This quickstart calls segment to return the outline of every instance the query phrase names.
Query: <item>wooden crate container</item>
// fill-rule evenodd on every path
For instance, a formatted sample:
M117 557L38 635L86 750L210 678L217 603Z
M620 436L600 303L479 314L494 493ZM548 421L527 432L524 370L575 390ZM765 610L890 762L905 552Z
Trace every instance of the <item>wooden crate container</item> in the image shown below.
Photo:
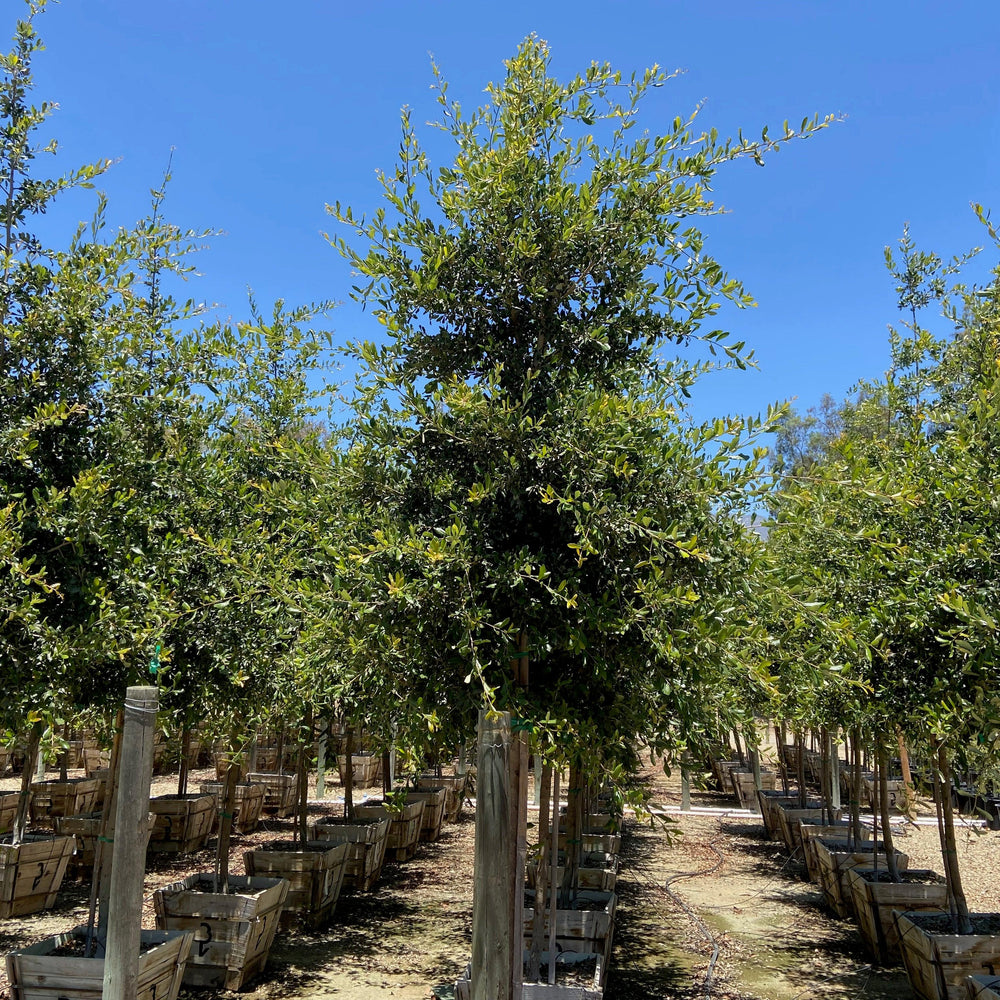
M253 772L248 775L248 781L253 784L261 784L265 787L263 806L263 811L283 818L292 815L295 811L298 795L298 774L259 772Z
M384 804L358 806L355 811L358 818L378 819L389 818L390 823L386 849L387 855L397 861L402 862L414 857L420 837L423 813L425 804L423 800L403 804L402 809L389 811Z
M75 838L75 852L69 865L77 875L93 868L100 825L102 816L102 812L92 812L84 815L69 817L58 817L54 819L55 831L58 835Z
M235 803L233 821L235 828L242 833L250 833L258 828L263 808L266 790L266 786L258 783L246 783L235 785ZM199 785L201 794L214 796L220 809L226 785L217 782Z
M95 812L73 817L56 817L55 822L55 831L58 835L74 837L76 846L75 853L70 859L69 870L76 877L88 877L93 868L100 831L102 812ZM147 844L155 819L154 814L150 813L147 821L146 834ZM113 837L114 827L114 817L112 817L108 835Z
M734 794L742 809L755 810L759 808L758 798L752 770L736 768L729 772L730 782ZM777 775L768 769L761 769L760 776L762 790L771 791L776 789Z
M6 965L12 1000L102 1000L104 969L103 949L99 946L97 957L54 956L55 951L75 941L85 940L86 928L78 927L67 933L61 934L7 955ZM140 934L141 947L135 1000L176 1000L193 938L192 932L142 930Z
M31 786L32 796L30 807L31 817L33 825L51 827L55 817L77 815L93 811L99 791L99 781L95 778L77 778L64 781L51 781L33 782Z
M608 854L619 855L621 846L621 834L601 834L583 833L581 837L581 850L585 852L598 851ZM566 835L563 830L558 837L557 850L566 851Z
M179 795L173 794L150 798L149 811L155 816L149 842L148 849L154 852L174 852L181 853L199 850L205 847L213 831L217 815L217 804L214 796L197 794Z
M560 909L556 911L556 944L558 952L569 952L595 954L602 957L601 967L606 970L610 959L617 897L615 893L590 890L578 890L577 895L578 909ZM535 910L532 904L530 891L526 896L526 904L523 915L524 922L523 939L525 949L530 947L534 931ZM552 913L546 911L543 932L547 943Z
M183 979L184 985L195 987L219 987L229 990L239 990L265 967L269 951L279 924L281 911L289 888L287 880L230 876L228 881L229 893L215 892L212 873L194 874L155 891L153 897L157 928L164 930L194 931L195 936Z
M854 918L853 902L847 876L849 870L860 865L872 865L876 856L879 867L887 867L887 857L881 843L875 856L870 845L867 851L863 845L850 846L847 841L815 838L813 842L819 871L819 884L828 905L840 918ZM908 856L896 850L897 867L901 872L908 866Z
M847 873L846 881L852 897L854 910L862 937L875 961L883 965L899 964L902 960L893 914L894 910L916 912L948 912L947 888L943 877L930 870L907 870L900 873L902 882L889 882L884 867L877 872L870 866L857 866Z
M74 838L61 836L37 836L29 835L17 847L0 842L0 919L34 913L53 906L66 872L69 860L75 847Z
M10 756L11 758L10 750L6 747L0 746L0 776L4 775L10 763Z
M782 840L779 811L779 807L796 807L799 801L798 795L792 794L786 795L782 792L763 790L757 793L759 807L768 839L776 841Z
M83 751L84 769L87 777L95 777L98 771L110 768L110 751L102 750L95 747L91 748L85 747Z
M278 772L295 769L297 749L294 743L289 743L282 749L280 766L278 762L278 745L258 745L256 751L256 765L258 770L262 772Z
M551 985L547 983L549 952L544 949L541 953L541 974L539 983L524 981L521 986L522 1000L602 1000L604 993L603 983L606 975L606 966L602 955L582 952L556 952L556 982ZM471 964L455 984L455 1000L471 1000ZM593 967L593 974L588 985L578 985L581 978L580 969L587 966ZM564 977L573 977L573 985L559 981ZM527 976L526 963L524 971Z
M577 888L605 892L613 892L616 886L618 867L618 856L602 852L593 851L584 853L578 873ZM568 870L565 866L565 852L559 852L556 876L560 887L565 887ZM527 862L526 867L526 882L530 889L536 889L538 862Z
M803 857L809 879L818 885L820 877L819 868L819 862L816 855L815 842L820 839L831 839L850 843L850 824L846 822L838 822L834 824L822 824L799 821L799 831ZM872 832L870 828L862 825L860 843L864 844L871 841Z
M466 775L449 775L438 777L424 775L417 779L417 787L420 791L443 786L446 790L446 796L444 812L444 822L449 823L456 822L460 816L463 808L468 779Z
M737 768L743 766L738 760L714 758L710 759L711 770L718 790L724 793L729 791L730 785L728 774L733 768Z
M779 831L787 850L793 854L801 849L801 840L800 821L819 823L825 822L829 817L828 812L821 807L819 803L810 803L806 808L779 806L777 811Z
M424 801L424 807L419 837L420 842L434 842L439 838L443 822L447 796L447 788L439 787L407 792L407 802Z
M278 841L270 843L261 849L245 852L244 859L247 874L251 876L287 879L289 889L280 921L282 929L287 929L300 921L313 930L324 925L331 919L342 888L349 845L318 841L299 843Z
M345 859L344 888L367 892L377 881L383 868L390 824L388 817L377 819L353 819L325 817L310 828L310 839L337 844L346 844L348 848Z
M10 832L13 828L16 817L18 804L21 792L15 791L9 792L0 792L0 835Z
M968 1000L1000 1000L1000 976L988 975L974 975L967 978Z
M889 805L890 811L897 816L903 812L906 790L904 781L901 779L887 780ZM862 778L864 789L865 802L869 804L876 801L878 793L875 786L874 776Z
M359 788L372 787L380 783L382 779L382 762L381 755L365 752L352 754L353 774L354 786ZM338 757L338 770L341 783L345 784L346 766L346 757L341 753Z
M228 749L222 749L217 742L213 755L216 779L220 783L225 781L229 770L233 763L234 759L239 759L238 766L240 770L238 781L243 782L246 778L246 755L234 752ZM221 744L226 747L229 744Z
M967 978L1000 967L1000 935L992 934L959 935L951 933L939 933L937 927L941 922L936 914L893 911L903 962L911 988L921 1000L968 1000ZM974 924L977 917L993 921L1000 921L1000 913L980 914L972 913Z

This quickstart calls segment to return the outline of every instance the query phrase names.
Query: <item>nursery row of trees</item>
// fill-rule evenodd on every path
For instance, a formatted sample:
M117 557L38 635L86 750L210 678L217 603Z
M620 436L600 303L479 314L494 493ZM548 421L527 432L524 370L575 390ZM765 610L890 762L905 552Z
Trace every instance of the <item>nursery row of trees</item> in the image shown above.
M399 164L384 176L386 206L367 221L336 205L330 210L349 238L333 241L366 283L357 289L382 327L382 340L344 347L358 378L349 419L335 427L322 413L336 355L330 334L315 328L323 305L221 324L175 296L190 269L189 254L207 236L163 221L164 187L153 191L150 215L131 229L107 233L100 198L94 221L60 247L48 247L32 232L32 222L64 189L96 183L106 162L55 180L39 179L37 137L50 109L31 100L31 63L38 50L35 3L4 60L0 320L2 483L4 726L56 722L87 707L104 708L157 663L163 703L178 720L238 709L245 721L262 709L298 719L339 710L361 726L407 745L466 732L482 704L511 709L557 743L628 763L639 735L663 752L706 736L732 708L726 688L752 685L760 658L735 655L750 640L765 649L752 586L763 551L739 516L764 454L744 455L768 423L731 417L698 427L685 415L684 398L710 365L671 357L672 349L699 337L729 365L746 365L749 352L702 327L726 300L745 306L750 298L706 252L693 218L715 211L708 186L716 167L742 156L757 157L826 124L813 119L773 140L723 142L679 118L663 137L629 140L644 96L669 80L657 69L630 80L599 64L565 85L550 78L545 43L528 38L482 109L464 112L437 78L443 128L455 145L454 164L434 169L405 115Z
M337 712L404 748L462 739L482 705L511 710L554 756L586 755L605 768L632 764L638 739L669 758L703 749L723 730L751 731L755 715L787 718L794 726L868 728L894 746L899 734L933 748L943 770L956 748L991 752L995 734L997 381L998 289L951 287L961 265L918 252L907 237L889 260L906 326L891 337L892 369L818 422L776 409L763 418L693 422L685 402L714 368L748 366L753 353L711 326L722 304L750 305L748 293L707 253L697 217L716 213L710 183L726 162L764 156L831 123L813 118L758 140L725 141L680 117L662 135L633 137L644 97L670 81L658 68L630 78L597 63L568 83L552 78L545 43L527 38L481 108L463 109L436 74L441 129L455 149L451 164L435 167L405 112L398 162L383 175L385 206L365 217L335 203L336 247L361 279L354 290L380 326L379 338L338 347L323 326L326 305L249 313L245 322L218 322L179 296L192 252L208 235L164 222L165 185L152 192L150 215L131 229L108 233L99 197L93 222L53 248L33 234L33 220L65 189L97 182L106 162L51 180L38 175L48 106L31 103L37 0L4 57L0 108L0 486L2 729L42 728L88 709L104 710L152 669L177 724L214 713L252 724L263 712L300 720ZM348 417L335 425L327 408L338 358L357 376ZM925 311L943 306L950 327L942 337L922 327ZM766 545L746 517L764 505L774 521ZM777 464L760 444L768 431L778 431ZM695 341L711 353L706 363L687 350Z

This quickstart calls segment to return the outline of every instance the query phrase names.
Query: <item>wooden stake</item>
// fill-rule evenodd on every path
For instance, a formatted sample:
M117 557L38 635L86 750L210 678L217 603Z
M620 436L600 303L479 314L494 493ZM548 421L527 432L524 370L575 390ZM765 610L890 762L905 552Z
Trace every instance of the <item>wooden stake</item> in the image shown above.
M558 848L560 801L560 785L561 769L558 765L554 770L553 779L551 852L550 905L548 912L549 930L549 941L548 984L553 985L555 981L556 938L559 888L558 883ZM541 917L545 918L545 908L543 903ZM540 919L537 912L536 919Z
M548 883L550 844L550 815L552 780L552 766L543 766L540 784L540 797L538 818L539 846L536 873L533 934L530 951L528 980L537 983L540 973L540 958L544 942L544 916ZM536 762L541 760L540 752L536 757Z
M115 904L108 920L108 935L104 969L103 1000L136 1000L137 988L148 815L156 714L158 706L158 693L155 687L137 686L126 689L122 762L122 786L127 792L118 796L115 831L116 848L111 877L111 893Z
M477 803L475 813L474 887L472 933L471 1000L513 1000L512 959L515 943L511 938L514 895L511 860L514 848L511 818L511 713L490 713L481 709L479 716L479 731L477 769ZM520 954L521 942L516 942L516 951Z

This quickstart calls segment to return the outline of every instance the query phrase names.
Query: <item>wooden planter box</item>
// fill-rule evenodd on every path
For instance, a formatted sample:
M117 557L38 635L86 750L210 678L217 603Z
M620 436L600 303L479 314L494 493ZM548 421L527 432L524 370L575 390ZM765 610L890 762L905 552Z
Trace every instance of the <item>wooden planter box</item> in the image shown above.
M779 830L781 838L790 854L794 854L801 849L801 840L800 821L820 823L828 818L828 813L817 803L811 803L805 808L800 808L796 805L791 807L779 806L777 814Z
M761 790L758 794L758 802L768 840L782 840L780 825L779 807L795 807L799 800L799 796L792 794L786 795L782 792Z
M310 833L312 839L329 843L348 845L345 860L344 887L358 891L368 891L377 881L382 871L390 826L388 817L381 819L350 819L327 817L312 826Z
M556 982L550 986L546 981L549 958L548 950L541 952L541 983L523 981L521 988L523 1000L600 1000L604 995L603 983L606 975L606 966L602 955L582 952L557 952L555 957L556 969ZM471 1000L471 965L455 985L455 1000Z
M799 821L799 831L803 855L809 879L818 885L820 877L818 860L816 856L815 845L816 840L827 839L850 842L849 831L849 823L843 822L823 825ZM871 830L863 825L861 829L861 844L871 841Z
M422 777L417 780L417 787L421 790L427 790L443 786L446 790L446 794L444 810L444 821L448 823L456 822L461 814L464 803L467 784L467 775L457 775L456 776L428 777Z
M967 978L968 1000L1000 1000L1000 976L986 975L974 975Z
M250 876L286 879L290 885L280 923L283 930L300 921L312 930L321 927L331 919L343 882L349 845L318 841L304 843L273 842L261 849L245 852L244 857L246 872Z
M607 969L611 952L617 897L615 893L590 890L578 890L577 895L578 906L590 908L560 909L556 911L556 952L568 952L594 954L601 957L600 967L603 973ZM524 948L530 947L534 931L535 908L526 904L524 911ZM551 913L546 913L543 931L547 943L550 926ZM603 977L598 984L603 988Z
M20 797L20 792L16 791L9 792L0 792L0 836L12 830L16 818L18 802Z
M256 878L229 876L229 894L215 892L213 874L203 873L194 875L155 891L153 897L157 928L164 930L191 930L196 934L183 978L185 986L202 987L219 987L238 991L265 967L289 886L284 879Z
M110 772L109 768L98 768L91 777L98 782L98 788L94 803L93 810L102 810L107 799L108 787L110 776Z
M618 856L621 846L621 834L599 834L583 833L581 837L581 850L586 853L595 851ZM566 832L561 832L558 837L557 850L566 851Z
M238 765L240 770L238 781L243 782L246 777L246 769L242 761L246 755L216 749L214 753L214 762L216 778L217 782L224 782L235 756L241 758L241 763Z
M969 976L988 973L1000 966L1000 933L958 935L942 929L950 926L950 917L925 913L905 913L895 910L894 917L904 965L911 988L921 1000L966 1000L968 993L966 981ZM973 913L971 918L1000 928L1000 914Z
M174 852L181 853L199 850L205 847L214 827L217 814L217 805L214 796L190 794L181 796L174 794L150 798L149 811L154 817L148 848L152 852Z
M0 842L0 919L33 913L53 907L75 845L75 838L56 836L49 837L28 835L17 847Z
M256 766L260 772L271 773L279 773L287 769L295 770L296 747L294 743L286 744L282 749L280 766L278 760L278 745L258 745L256 752Z
M259 824L264 804L266 786L260 784L249 783L235 785L235 802L233 824L240 833L250 833L256 830ZM225 787L223 783L207 783L200 786L201 795L212 795L221 809Z
M890 811L898 815L902 813L905 793L905 784L902 779L887 781ZM864 793L865 801L869 804L876 801L878 793L875 787L874 776L863 778Z
M376 819L389 818L390 824L386 847L387 855L397 861L402 862L414 857L420 837L423 813L425 804L423 800L404 804L401 811L389 813L383 804L359 806L355 811L358 818Z
M577 888L607 892L613 892L616 886L618 870L618 855L594 851L584 853L578 873ZM527 862L526 867L526 877L528 888L536 889L538 862ZM565 887L567 871L564 853L560 853L557 868L557 877L560 887Z
M737 760L724 760L712 758L710 762L711 768L718 790L723 793L728 793L730 789L729 773L731 770L744 766Z
M893 910L918 912L948 912L947 889L944 879L935 872L927 870L909 870L899 873L903 881L898 883L890 882L884 869L875 870L867 866L858 866L847 872L847 881L862 937L875 960L881 965L895 965L901 962L901 952L893 915Z
M850 847L847 841L817 839L813 841L819 869L819 884L828 905L841 918L854 918L854 908L847 875L853 867L873 865L873 852L861 846ZM897 868L902 872L908 867L908 856L896 850ZM880 844L877 855L879 868L887 868L887 856Z
M759 803L752 770L739 768L735 768L729 771L731 790L742 808L753 810L759 808ZM769 791L775 790L778 776L773 772L765 769L761 769L760 776L762 790Z
M434 842L439 838L443 822L447 796L447 790L443 787L407 792L407 804L423 800L424 806L419 837L420 842Z
M83 751L83 765L87 778L95 777L97 772L102 769L107 770L110 766L110 751L101 750L96 748L91 748L85 747Z
M361 788L375 786L382 780L381 756L370 753L357 753L352 755L354 786ZM344 755L338 755L338 768L341 784L345 783L346 767L346 760Z
M99 944L97 955L90 958L53 955L56 950L86 938L86 928L79 927L7 955L6 964L12 1000L102 1000L104 961L103 951ZM140 934L141 946L137 979L136 1000L176 1000L193 938L192 932L142 930Z
M248 781L253 784L259 784L264 786L263 812L272 813L281 818L288 817L294 813L298 796L298 781L297 774L262 772L253 772L248 775Z
M10 760L10 752L8 748L0 746L0 776L3 776L9 766Z
M78 815L94 811L99 790L99 781L95 778L77 778L64 781L51 781L35 782L31 784L32 796L30 804L31 821L34 825L52 827L54 818Z

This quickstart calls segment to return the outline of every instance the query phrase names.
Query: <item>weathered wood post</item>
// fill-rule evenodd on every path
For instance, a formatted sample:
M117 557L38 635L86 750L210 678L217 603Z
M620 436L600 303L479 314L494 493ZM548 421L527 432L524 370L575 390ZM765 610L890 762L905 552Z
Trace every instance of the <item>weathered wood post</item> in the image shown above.
M492 713L480 710L478 729L477 788L475 819L474 887L472 933L471 1000L513 1000L513 954L515 950L520 960L522 941L513 941L515 888L515 866L511 862L516 849L515 831L511 818L512 808L511 767L512 745L510 712Z
M136 1000L137 986L148 814L156 715L158 707L158 693L156 687L136 686L127 688L122 742L120 792L117 801L114 854L111 876L111 895L114 905L109 915L103 990L103 1000Z

